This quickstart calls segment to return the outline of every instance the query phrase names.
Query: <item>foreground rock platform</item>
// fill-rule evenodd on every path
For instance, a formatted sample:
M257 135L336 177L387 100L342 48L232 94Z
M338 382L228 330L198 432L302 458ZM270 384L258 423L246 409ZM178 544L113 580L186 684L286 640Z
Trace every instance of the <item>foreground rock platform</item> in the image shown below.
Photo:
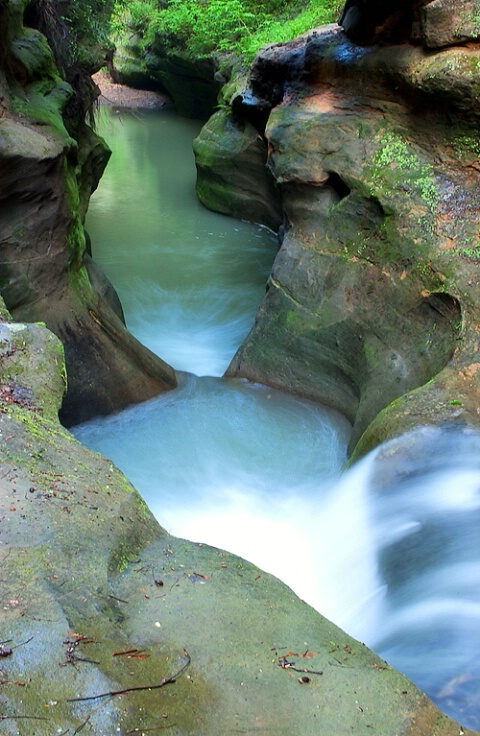
M172 537L158 525L136 490L107 459L84 448L58 422L57 415L64 389L62 350L58 339L43 326L9 322L5 309L0 327L0 544L2 620L2 733L8 736L50 736L54 733L77 733L87 725L89 733L105 735L143 733L168 727L171 733L222 736L227 733L328 734L370 733L452 736L468 733L436 708L426 696L379 657L297 598L287 586L244 560L223 551Z

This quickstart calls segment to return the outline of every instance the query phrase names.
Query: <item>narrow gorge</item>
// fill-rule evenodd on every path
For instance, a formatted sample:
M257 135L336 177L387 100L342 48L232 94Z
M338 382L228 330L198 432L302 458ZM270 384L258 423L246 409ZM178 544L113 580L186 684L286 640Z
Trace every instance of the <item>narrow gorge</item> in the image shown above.
M3 300L0 327L0 537L2 624L1 673L4 701L0 721L5 735L91 732L108 736L170 728L174 734L276 733L335 734L359 733L459 735L479 726L471 714L461 727L388 663L304 603L285 584L230 552L171 536L158 523L140 495L109 460L84 448L65 427L173 392L179 381L175 369L129 333L115 289L95 261L95 246L84 229L87 207L109 158L108 146L86 121L98 91L89 77L106 62L102 49L90 48L79 66L58 52L68 30L48 0L0 0L0 293ZM207 208L267 226L278 234L280 245L254 325L228 367L226 377L257 383L339 411L351 424L350 464L378 447L372 474L377 496L416 495L409 482L432 471L433 526L424 528L399 509L398 524L410 524L414 534L436 537L439 556L456 549L435 519L436 506L448 509L463 500L451 494L461 470L471 470L472 487L465 480L462 512L471 509L471 546L475 549L478 478L479 334L479 14L474 0L392 3L348 1L337 24L261 51L248 71L202 64L199 85L191 65L151 56L141 71L172 94L180 111L209 118L195 141L198 198ZM379 564L399 601L409 589L385 547ZM472 702L479 696L477 674L459 672L451 687L466 687ZM129 79L120 55L108 57L119 81ZM449 458L451 478L442 492L436 474ZM478 622L476 597L465 585L465 604Z

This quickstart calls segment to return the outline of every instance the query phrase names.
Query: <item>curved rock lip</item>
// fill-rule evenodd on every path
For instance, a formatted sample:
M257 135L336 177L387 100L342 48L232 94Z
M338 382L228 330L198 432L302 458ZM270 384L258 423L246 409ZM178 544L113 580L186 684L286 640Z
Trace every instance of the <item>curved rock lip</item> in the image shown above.
M77 731L86 725L98 734L131 733L170 726L173 732L220 736L231 731L267 729L280 734L348 734L367 727L387 736L398 734L458 736L461 727L445 716L407 680L368 649L298 599L284 584L242 559L221 550L171 537L159 526L134 488L108 460L84 448L59 424L56 415L63 392L61 343L43 326L9 322L5 310L0 325L0 431L3 449L0 482L0 557L2 564L2 677L5 685L2 728L6 734L51 736L52 732Z
M63 423L69 426L99 414L106 414L144 400L176 386L174 370L137 341L126 329L114 289L91 259L83 224L90 196L97 186L110 155L109 147L84 121L77 109L77 116L67 115L68 106L79 101L81 94L62 78L47 40L37 29L23 27L22 3L11 3L4 12L0 34L2 49L0 76L0 240L2 255L0 266L0 293L14 318L22 322L42 321L63 341L68 385L61 412ZM93 104L97 89L90 80L81 90L85 95L79 110Z
M477 409L480 389L477 355L480 264L479 236L480 186L478 119L480 45L451 46L435 54L415 44L360 46L349 40L339 27L328 27L294 43L269 47L259 55L248 76L231 82L225 92L226 106L207 123L196 142L199 197L211 208L237 215L255 213L262 222L272 227L272 212L281 217L281 244L255 324L226 373L243 377L329 404L346 415L354 425L350 450L356 459L380 442L424 422L480 426ZM236 171L237 188L229 172Z

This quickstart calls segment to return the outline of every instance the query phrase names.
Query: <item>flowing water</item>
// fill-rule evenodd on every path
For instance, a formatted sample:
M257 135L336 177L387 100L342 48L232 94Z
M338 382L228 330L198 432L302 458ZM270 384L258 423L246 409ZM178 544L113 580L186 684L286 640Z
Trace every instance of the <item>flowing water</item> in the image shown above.
M92 236L94 255L117 287L133 334L179 370L179 389L115 415L88 422L74 430L80 441L110 457L136 485L163 526L174 534L233 551L280 577L310 604L373 648L425 690L443 709L469 727L480 729L480 433L425 428L379 449L339 479L346 454L350 425L336 412L240 380L219 378L253 320L276 249L275 239L267 230L206 212L195 199L193 158L190 144L200 125L165 112L142 114L105 112L100 127L115 153L91 205L87 226Z
M92 199L86 225L93 243L94 257L113 282L122 302L129 328L139 340L178 370L193 372L198 375L222 375L253 322L278 245L276 236L264 228L209 212L198 202L195 192L194 162L191 143L201 126L200 122L183 119L170 112L117 112L108 108L103 110L98 129L108 141L113 153L100 187Z

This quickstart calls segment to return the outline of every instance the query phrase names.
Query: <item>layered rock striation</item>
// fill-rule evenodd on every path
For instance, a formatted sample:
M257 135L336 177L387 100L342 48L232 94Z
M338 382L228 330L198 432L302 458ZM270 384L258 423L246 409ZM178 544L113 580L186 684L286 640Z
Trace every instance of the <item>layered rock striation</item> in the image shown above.
M81 446L57 421L65 383L61 342L43 326L12 322L0 299L0 442L3 449L0 473L0 543L2 619L2 732L8 736L45 736L88 728L93 734L144 733L168 728L179 735L218 736L237 731L272 731L283 736L299 732L307 736L346 736L366 729L386 735L455 736L472 733L442 714L415 686L376 655L298 599L284 584L242 559L210 547L170 537L156 522L137 492L109 461Z
M466 18L468 2L456 5L462 23L437 25L442 3L412 3L407 16L388 15L362 46L339 26L324 27L290 44L270 47L260 54L246 79L237 79L224 88L225 106L206 125L195 143L199 196L208 207L250 217L281 231L282 242L254 328L238 352L227 372L327 403L343 412L354 424L351 450L369 427L356 454L360 454L383 439L422 423L453 422L478 424L479 370L478 349L479 209L480 141L478 136L480 68L479 28ZM402 33L392 41L392 26ZM360 14L368 2L355 5Z
M108 147L83 120L85 109L93 104L95 93L89 85L83 97L72 87L58 67L46 36L26 22L38 22L39 14L27 14L27 3L14 0L2 4L0 90L0 292L17 321L43 321L63 341L68 375L68 388L62 410L63 422L71 424L145 399L176 385L173 370L139 343L126 329L112 288L90 258L83 223L90 195L95 190L109 157ZM80 69L72 77L88 78Z

